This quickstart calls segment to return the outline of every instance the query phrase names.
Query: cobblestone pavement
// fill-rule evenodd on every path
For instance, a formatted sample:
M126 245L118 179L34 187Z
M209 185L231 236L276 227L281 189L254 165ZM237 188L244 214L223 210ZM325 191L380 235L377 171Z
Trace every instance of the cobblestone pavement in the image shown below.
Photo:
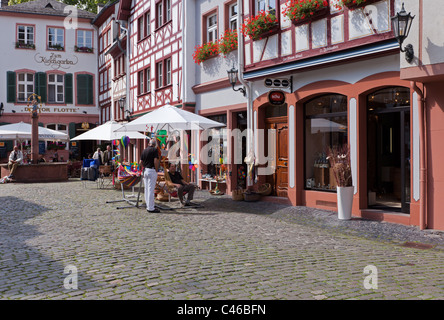
M364 220L338 221L334 212L300 207L293 207L267 202L236 202L225 196L215 197L202 190L196 193L195 201L203 204L204 208L147 213L143 208L115 209L123 203L105 203L109 200L122 198L120 190L97 189L95 183L72 180L64 183L30 184L0 184L0 299L86 299L90 300L119 299L306 299L310 300L333 299L444 299L444 234L440 232L421 231L416 228ZM431 249L412 248L403 246L406 241L431 244ZM377 267L368 273L363 270L370 265ZM177 208L177 201L173 201L165 205ZM74 282L76 269L78 281Z

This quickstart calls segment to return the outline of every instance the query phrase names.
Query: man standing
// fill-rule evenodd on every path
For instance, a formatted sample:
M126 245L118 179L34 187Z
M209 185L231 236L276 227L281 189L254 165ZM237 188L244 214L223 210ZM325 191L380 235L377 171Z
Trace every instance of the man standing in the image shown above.
M159 167L160 162L159 158L159 154L156 145L157 144L156 139L152 138L149 142L149 144L147 148L143 150L139 164L144 168L143 172L144 186L144 192L147 211L151 213L156 213L161 212L155 208L154 201L154 194L157 178L157 174Z
M111 149L110 145L107 145L107 148L103 155L103 161L105 165L111 165L111 162L113 157L113 153Z
M102 153L100 148L97 148L97 151L94 153L93 158L94 159L98 159L99 161L99 166L103 164L103 153Z
M169 175L172 182L175 186L176 186L179 199L183 207L186 206L190 206L195 205L189 201L194 199L193 198L194 193L195 189L196 186L185 181L179 172L176 171L176 166L174 163L170 163L169 170ZM184 192L188 193L187 199L185 202L184 199Z
M23 154L19 149L17 145L15 145L9 157L8 165L8 169L10 173L9 178L14 178L14 173L17 167L22 164L23 160Z

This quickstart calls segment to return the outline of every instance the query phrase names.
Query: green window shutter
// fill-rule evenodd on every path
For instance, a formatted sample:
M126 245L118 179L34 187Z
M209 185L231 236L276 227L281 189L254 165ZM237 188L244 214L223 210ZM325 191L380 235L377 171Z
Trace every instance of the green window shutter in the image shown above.
M64 82L65 88L65 103L68 104L72 104L73 102L73 75L69 73L67 74L65 74L65 84Z
M88 95L87 104L91 105L94 104L94 98L93 81L93 76L91 75L87 75L88 82L87 80L88 86Z
M74 138L76 135L76 123L72 122L70 122L68 126L68 131L70 139Z
M35 93L41 97L42 104L46 102L46 73L42 72L37 72L35 75Z
M15 72L11 71L8 71L7 74L7 102L11 102L14 103L16 102L16 76Z
M83 105L87 104L87 79L85 74L78 74L77 77L77 103L81 105Z

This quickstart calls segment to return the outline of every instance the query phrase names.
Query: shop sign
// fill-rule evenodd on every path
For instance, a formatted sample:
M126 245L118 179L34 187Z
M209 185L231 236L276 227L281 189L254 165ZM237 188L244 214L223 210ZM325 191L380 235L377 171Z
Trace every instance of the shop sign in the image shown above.
M72 59L64 57L60 54L56 53L52 53L48 56L41 55L40 53L37 53L34 58L37 63L42 63L56 70L59 69L68 69L72 66L77 64L78 60L77 56L72 56L73 58Z
M268 99L270 104L275 105L281 105L285 103L285 94L283 91L277 90L271 90L268 95Z
M286 88L290 87L292 79L292 77L288 78L290 79L284 78L266 78L264 81L265 86L271 88Z

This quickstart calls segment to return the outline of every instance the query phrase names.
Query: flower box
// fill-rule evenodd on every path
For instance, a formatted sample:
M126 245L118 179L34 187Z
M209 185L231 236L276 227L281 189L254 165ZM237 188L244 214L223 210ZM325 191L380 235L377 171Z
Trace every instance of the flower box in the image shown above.
M219 41L219 52L223 54L225 56L230 52L236 50L238 47L238 38L237 31L235 30L230 30L230 29L225 31L225 32Z
M210 42L206 43L202 44L204 45L197 46L196 45L195 50L192 56L195 63L198 64L202 63L202 62L218 55L219 53L219 48L218 43L213 42Z
M16 48L25 49L35 49L35 44L25 44L27 43L16 42Z
M65 50L64 49L64 47L60 45L53 45L51 46L52 45L48 46L48 50L61 51Z
M253 41L262 39L264 37L269 36L277 31L279 27L278 20L274 14L270 12L260 11L257 15L251 18L244 19L244 23L242 26L242 32L245 36L249 36Z
M329 11L329 2L326 0L291 0L287 2L286 6L283 11L283 14L288 18L295 24L306 23L314 19L320 18L322 16L326 15Z
M81 47L75 46L74 49L75 52L91 53L93 53L93 48L85 47Z
M339 3L340 6L344 6L348 8L349 10L353 10L357 8L362 7L367 5L382 0L341 0Z

